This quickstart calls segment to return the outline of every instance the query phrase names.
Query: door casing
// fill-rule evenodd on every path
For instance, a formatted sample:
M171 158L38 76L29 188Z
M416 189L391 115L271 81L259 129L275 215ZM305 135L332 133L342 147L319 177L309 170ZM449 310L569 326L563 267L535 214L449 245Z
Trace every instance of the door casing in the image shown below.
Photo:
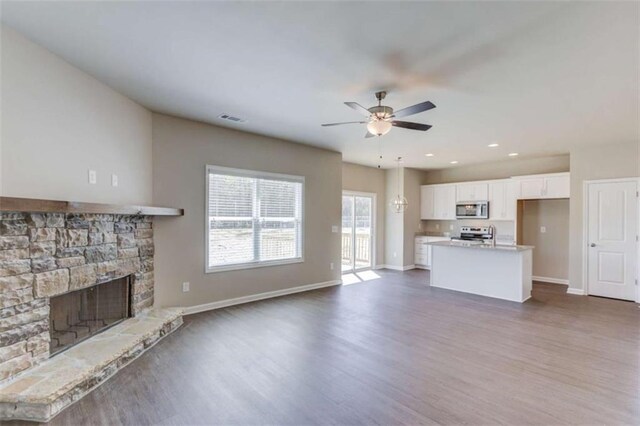
M377 220L376 216L377 208L377 194L373 193L358 191L347 190L343 190L341 195L354 196L372 197L372 207L371 244L370 248L371 252L371 264L370 269L376 269L376 240L377 234L376 229ZM352 272L357 271L357 269L353 269Z
M589 294L588 282L589 282L589 230L589 188L591 184L605 183L632 182L636 184L636 205L638 225L638 233L640 233L640 197L637 195L640 187L640 178L632 177L630 178L621 178L594 180L589 180L583 181L583 225L582 258L582 278L583 290L585 295ZM640 270L640 251L639 247L640 242L636 241L636 303L640 303L640 285L638 285Z

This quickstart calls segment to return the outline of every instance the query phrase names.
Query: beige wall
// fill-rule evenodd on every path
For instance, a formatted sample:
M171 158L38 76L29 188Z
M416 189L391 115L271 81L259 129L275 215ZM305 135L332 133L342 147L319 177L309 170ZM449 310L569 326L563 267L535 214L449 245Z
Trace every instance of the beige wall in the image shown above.
M376 214L376 227L375 232L376 246L375 260L376 266L385 264L384 259L385 215L386 211L385 206L386 195L385 178L385 170L381 169L363 166L345 162L342 166L342 190L372 193L376 194L376 199L377 205L375 210Z
M528 200L524 202L524 206L521 225L523 234L523 244L536 246L533 255L533 275L539 277L568 280L569 276L569 264L568 260L569 250L569 234L570 228L569 199L558 199L556 200ZM541 227L545 227L547 232L541 233Z
M428 184L447 183L508 178L513 176L535 174L562 172L569 171L570 163L569 155L554 156L520 159L511 159L503 161L485 163L474 165L456 167L439 170L433 170L426 173L422 184Z
M638 143L629 143L615 144L614 143L575 149L571 151L571 190L570 211L571 215L570 232L570 269L569 274L570 288L584 290L582 269L583 231L583 192L585 180L592 180L640 176L639 168L640 164Z
M154 203L185 208L185 216L178 218L159 218L154 222L156 251L155 258L156 306L191 306L310 284L340 279L340 233L332 233L332 226L340 227L341 219L342 162L341 154L253 134L213 126L206 124L154 113L153 118ZM205 168L206 164L305 176L305 263L205 274ZM191 292L181 292L181 282L191 282ZM330 269L330 262L334 262L334 270Z
M151 113L144 108L39 46L31 42L13 30L3 26L1 30L1 101L2 117L0 161L1 166L0 193L6 196L116 203L150 203L152 192L152 142ZM98 172L98 184L88 185L88 168ZM118 174L119 187L111 187L111 173Z

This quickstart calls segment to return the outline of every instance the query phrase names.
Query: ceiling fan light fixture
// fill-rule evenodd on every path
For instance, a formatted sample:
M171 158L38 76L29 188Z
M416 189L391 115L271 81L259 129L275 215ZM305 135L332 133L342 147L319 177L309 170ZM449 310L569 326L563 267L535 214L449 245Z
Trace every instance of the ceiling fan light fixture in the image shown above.
M387 134L391 129L393 125L390 121L379 120L375 120L367 123L367 128L369 132L375 135L380 136Z

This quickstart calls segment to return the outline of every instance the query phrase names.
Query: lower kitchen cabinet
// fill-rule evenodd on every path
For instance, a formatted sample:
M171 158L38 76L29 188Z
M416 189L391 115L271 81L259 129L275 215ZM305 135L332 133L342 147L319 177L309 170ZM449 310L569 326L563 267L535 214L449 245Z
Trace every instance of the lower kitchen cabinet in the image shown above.
M416 268L423 269L431 269L432 246L425 244L430 242L445 241L449 241L452 239L449 237L421 236L415 238L415 256L414 263Z

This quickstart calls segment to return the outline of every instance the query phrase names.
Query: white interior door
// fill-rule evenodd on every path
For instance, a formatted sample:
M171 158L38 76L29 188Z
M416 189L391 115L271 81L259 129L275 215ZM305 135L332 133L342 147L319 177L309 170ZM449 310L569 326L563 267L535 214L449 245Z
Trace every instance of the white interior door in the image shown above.
M637 183L633 181L618 181L620 182L591 183L588 187L588 279L588 294L593 295L628 300L636 300L636 288L637 244L636 240L638 221L637 202L636 197Z

